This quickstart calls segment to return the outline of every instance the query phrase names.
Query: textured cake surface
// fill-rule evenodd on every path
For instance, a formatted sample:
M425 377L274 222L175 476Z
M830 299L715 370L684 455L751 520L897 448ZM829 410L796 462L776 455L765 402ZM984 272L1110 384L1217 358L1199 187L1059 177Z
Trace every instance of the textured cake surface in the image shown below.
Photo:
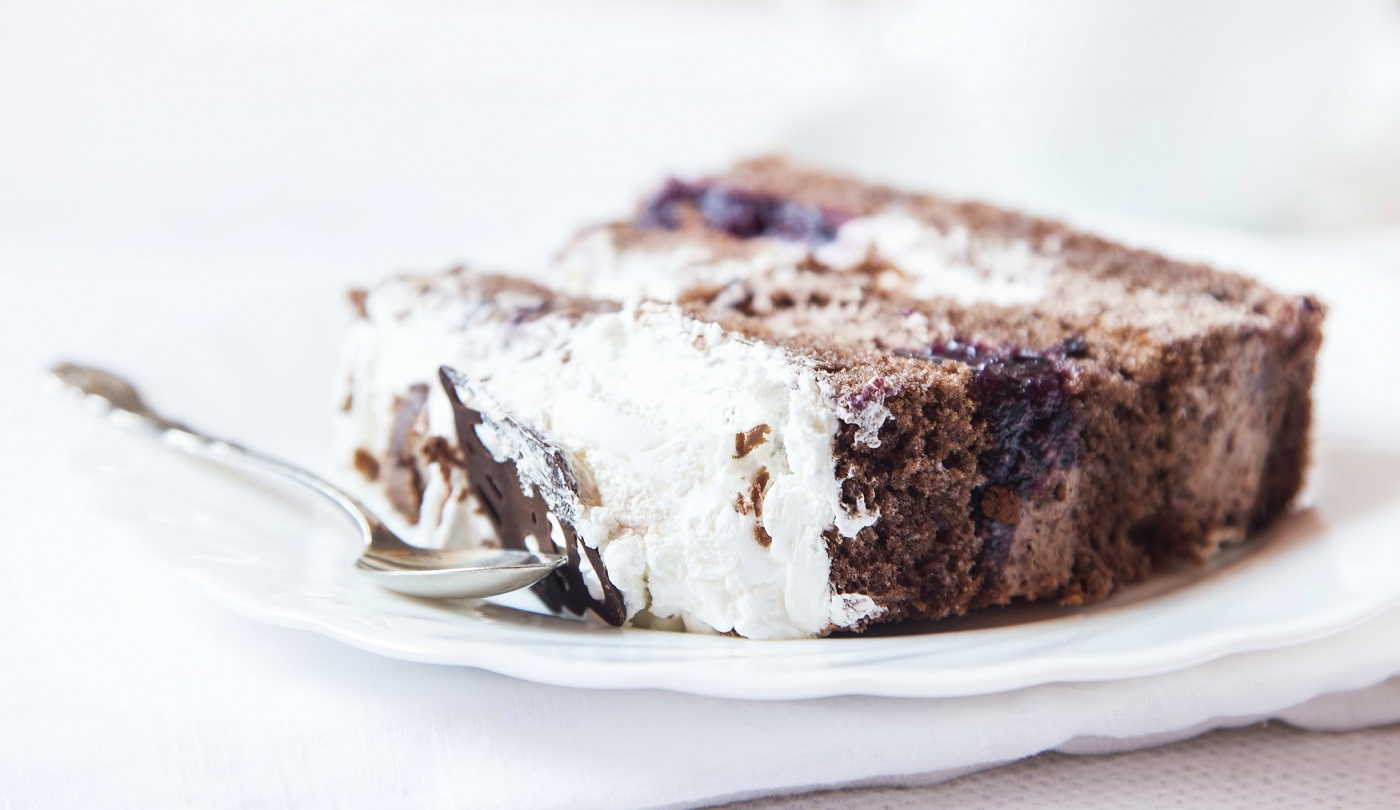
M347 346L348 395L344 455L368 488L384 495L419 542L503 542L500 517L483 508L465 471L456 421L466 412L496 462L515 464L525 446L548 447L569 471L578 491L544 495L562 530L535 540L595 549L596 564L579 554L581 578L596 601L615 587L634 623L788 638L903 619L934 619L1016 599L1095 600L1171 561L1204 559L1282 515L1298 492L1306 464L1310 388L1324 310L1314 298L1283 296L1241 277L1115 245L1053 223L976 204L958 204L799 169L772 159L745 163L711 179L667 182L630 220L586 230L560 256L557 291L467 272L387 282L359 299L363 313ZM542 493L553 485L524 465L518 479Z

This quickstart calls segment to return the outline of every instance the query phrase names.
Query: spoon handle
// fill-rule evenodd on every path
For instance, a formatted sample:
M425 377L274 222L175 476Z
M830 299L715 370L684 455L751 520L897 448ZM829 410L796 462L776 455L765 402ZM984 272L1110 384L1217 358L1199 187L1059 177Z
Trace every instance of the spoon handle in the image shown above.
M108 371L64 362L50 370L51 378L62 388L81 396L88 407L118 427L147 435L176 450L226 463L256 468L303 484L341 507L368 537L386 534L379 520L358 500L322 477L303 468L232 441L213 436L159 414L147 405L130 382Z

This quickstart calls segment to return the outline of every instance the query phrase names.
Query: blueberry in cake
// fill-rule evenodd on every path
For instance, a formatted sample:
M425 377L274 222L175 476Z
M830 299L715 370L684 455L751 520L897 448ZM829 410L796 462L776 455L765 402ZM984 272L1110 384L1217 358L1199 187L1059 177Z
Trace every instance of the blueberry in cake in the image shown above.
M1174 561L1201 561L1284 515L1299 490L1307 459L1311 383L1324 309L1314 298L1281 295L1245 278L1125 248L1047 221L982 205L907 193L764 158L700 181L669 181L628 220L585 230L566 247L547 285L468 271L393 279L354 297L361 312L347 343L343 455L366 491L391 509L405 535L425 544L472 543L567 549L573 564L540 590L555 609L594 613L609 623L732 633L752 638L805 637L900 620L933 620L1019 599L1091 602Z

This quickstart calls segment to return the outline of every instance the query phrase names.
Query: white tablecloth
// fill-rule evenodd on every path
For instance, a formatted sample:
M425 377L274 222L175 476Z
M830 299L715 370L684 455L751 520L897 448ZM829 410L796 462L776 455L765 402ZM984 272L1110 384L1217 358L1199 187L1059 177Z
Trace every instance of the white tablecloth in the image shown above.
M1215 733L1186 743L1134 753L1088 758L1048 754L946 783L879 788L863 788L754 800L730 806L735 810L832 810L855 807L878 807L884 810L912 810L935 807L975 807L990 810L1075 807L1084 810L1117 810L1124 807L1170 807L1239 810L1268 807L1392 808L1400 791L1394 762L1400 750L1400 727L1393 726L1344 734L1305 733L1275 722Z

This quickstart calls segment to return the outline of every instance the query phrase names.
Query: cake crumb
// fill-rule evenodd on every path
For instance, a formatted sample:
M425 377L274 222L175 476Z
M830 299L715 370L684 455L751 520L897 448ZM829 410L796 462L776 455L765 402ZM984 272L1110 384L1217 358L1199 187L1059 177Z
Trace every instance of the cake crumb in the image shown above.
M1014 526L1019 524L1021 520L1021 500L1019 496L1006 487L998 486L991 486L983 493L981 504L981 511L987 517L1001 523Z

